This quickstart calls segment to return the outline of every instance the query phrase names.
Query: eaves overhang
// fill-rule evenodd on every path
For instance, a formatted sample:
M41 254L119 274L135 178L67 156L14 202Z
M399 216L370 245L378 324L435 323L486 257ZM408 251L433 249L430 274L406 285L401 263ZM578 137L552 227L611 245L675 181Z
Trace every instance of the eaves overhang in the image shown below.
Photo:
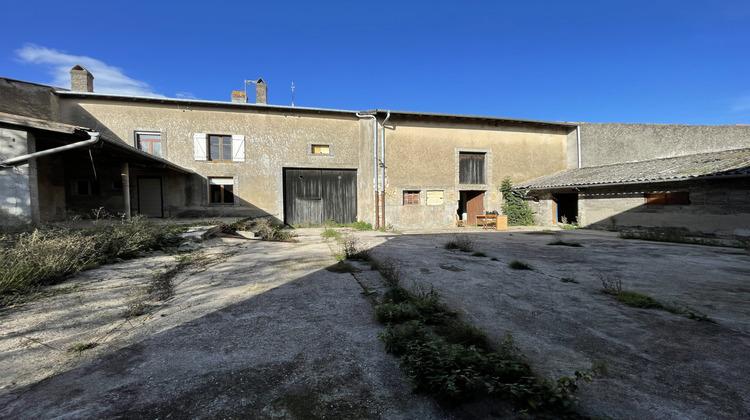
M185 106L193 106L208 107L241 110L270 111L284 113L306 113L321 114L342 115L356 117L356 111L310 107L274 105L251 103L239 103L223 101L216 101L189 99L125 95L107 94L91 92L68 91L64 90L56 90L55 93L61 97L70 98L95 99L125 102L146 103Z

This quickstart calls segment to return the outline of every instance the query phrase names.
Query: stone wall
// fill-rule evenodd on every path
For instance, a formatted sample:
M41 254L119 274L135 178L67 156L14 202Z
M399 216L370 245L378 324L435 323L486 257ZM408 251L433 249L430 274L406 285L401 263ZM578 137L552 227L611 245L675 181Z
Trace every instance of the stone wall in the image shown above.
M666 227L679 228L702 235L724 237L750 237L750 179L738 179L689 181L677 183L661 183L603 188L593 188L583 189L579 194L578 205L580 226L604 229L623 229L637 227ZM646 204L645 193L671 192L686 191L689 196L689 204L680 205ZM539 194L540 200L532 205L541 225L552 225L554 206L551 193Z
M750 126L742 125L712 126L670 125L656 124L582 123L581 128L582 167L586 167L645 160L741 148L750 148Z

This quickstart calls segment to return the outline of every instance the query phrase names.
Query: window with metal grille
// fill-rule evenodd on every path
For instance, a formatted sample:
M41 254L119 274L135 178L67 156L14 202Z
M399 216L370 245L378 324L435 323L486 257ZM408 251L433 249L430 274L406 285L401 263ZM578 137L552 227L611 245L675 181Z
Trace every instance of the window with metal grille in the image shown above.
M404 191L403 194L403 205L419 205L420 203L420 191Z
M463 152L459 152L459 184L485 184L485 153Z
M647 193L645 195L645 203L648 205L690 205L689 194L687 191L680 191L678 192L669 192Z

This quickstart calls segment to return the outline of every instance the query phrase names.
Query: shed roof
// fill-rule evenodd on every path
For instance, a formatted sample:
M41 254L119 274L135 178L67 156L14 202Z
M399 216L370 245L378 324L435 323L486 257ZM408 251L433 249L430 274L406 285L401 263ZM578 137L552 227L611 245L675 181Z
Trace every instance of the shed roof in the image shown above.
M750 176L750 148L746 148L657 159L567 170L538 178L516 185L518 189L537 190L631 184L682 181L700 178L745 177Z

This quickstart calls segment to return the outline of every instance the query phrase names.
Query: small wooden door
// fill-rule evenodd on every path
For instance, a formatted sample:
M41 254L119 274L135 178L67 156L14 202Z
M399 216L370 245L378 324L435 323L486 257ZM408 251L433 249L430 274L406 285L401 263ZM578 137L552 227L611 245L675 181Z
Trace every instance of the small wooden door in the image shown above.
M484 191L466 191L467 203L466 208L468 223L471 224L476 224L476 216L484 215Z
M138 177L138 210L140 214L150 217L163 217L162 194L162 181L160 177Z

